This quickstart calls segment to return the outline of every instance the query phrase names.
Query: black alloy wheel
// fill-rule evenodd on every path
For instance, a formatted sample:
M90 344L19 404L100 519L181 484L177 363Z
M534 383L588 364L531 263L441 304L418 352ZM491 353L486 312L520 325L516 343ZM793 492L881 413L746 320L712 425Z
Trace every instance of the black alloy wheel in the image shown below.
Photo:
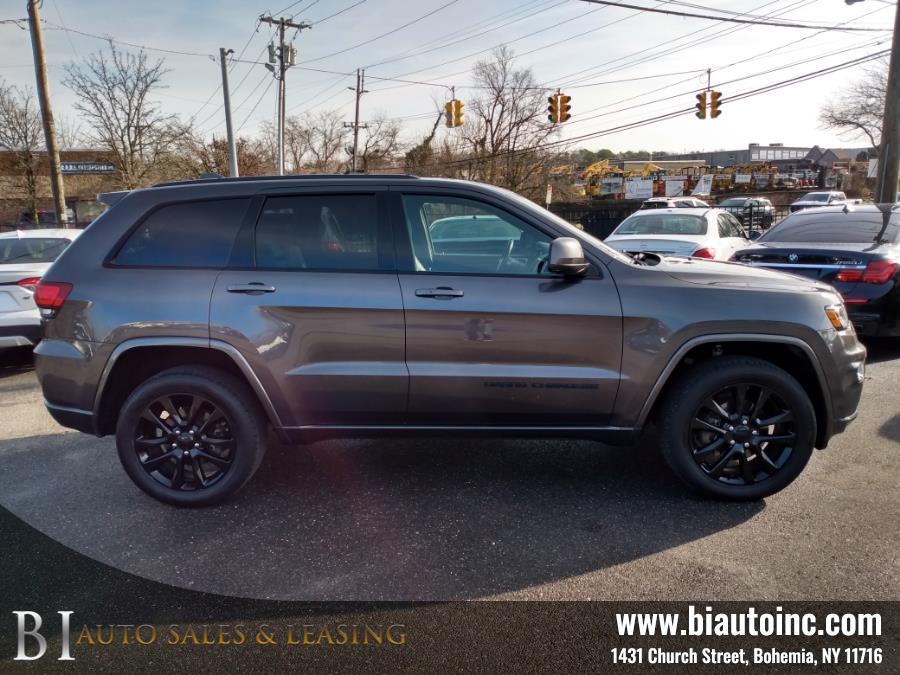
M116 442L119 458L127 474L140 489L160 501L179 506L205 506L220 503L238 491L253 475L261 463L266 448L267 420L255 395L246 382L235 375L214 367L202 366L182 366L163 371L140 384L128 397L119 414L116 429Z
M686 368L668 385L657 417L660 447L664 458L676 475L695 491L713 498L740 501L760 499L778 492L798 477L812 455L817 433L817 418L809 392L789 373L772 363L756 357L736 355L715 357Z
M794 430L794 414L783 399L768 386L748 383L740 383L723 388L708 398L699 406L690 425L690 447L693 459L708 476L726 484L751 485L768 479L781 470L790 458L797 436Z
M235 444L230 422L224 410L203 396L190 393L178 393L156 399L148 405L138 419L134 433L134 448L143 469L155 480L172 489L189 491L205 489L219 482L231 467Z

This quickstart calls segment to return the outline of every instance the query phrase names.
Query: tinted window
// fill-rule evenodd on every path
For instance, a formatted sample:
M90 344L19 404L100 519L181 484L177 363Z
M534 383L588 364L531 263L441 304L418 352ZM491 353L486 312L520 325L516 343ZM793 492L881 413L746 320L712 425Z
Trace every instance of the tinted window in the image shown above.
M7 239L0 239L0 264L45 263L53 262L69 244L71 240L59 238L11 238Z
M372 195L327 194L268 198L256 228L256 266L261 267L287 269L354 270L380 270L376 197Z
M632 235L636 234L659 235L703 235L707 233L707 222L705 217L684 214L666 213L649 214L638 216L632 216L625 220L612 234L619 235Z
M789 216L757 240L761 242L804 242L851 243L873 243L884 226L883 214L879 212L853 212L846 214L840 212L832 214L800 214ZM892 215L881 239L887 242L897 242L900 225L900 212Z
M720 207L744 207L748 200L741 198L730 198L722 201L719 204Z
M827 202L831 193L817 192L807 194L801 198L802 201L821 202Z
M453 197L404 195L403 202L407 230L411 241L415 270L420 272L531 275L547 272L545 264L552 238L512 215L478 201Z
M115 258L115 264L166 267L178 266L193 267L223 267L227 264L233 242L249 203L249 199L230 199L188 202L164 206L151 213L130 236Z

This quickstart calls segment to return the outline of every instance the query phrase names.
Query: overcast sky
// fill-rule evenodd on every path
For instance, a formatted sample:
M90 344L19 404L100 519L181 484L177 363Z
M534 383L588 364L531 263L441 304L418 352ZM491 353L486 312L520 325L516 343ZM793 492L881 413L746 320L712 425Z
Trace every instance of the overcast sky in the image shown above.
M157 95L166 110L195 120L205 132L224 133L219 65L206 55L217 55L219 47L233 48L246 61L262 60L272 30L256 23L262 13L291 16L314 24L295 38L298 66L288 71L286 104L291 114L335 108L352 120L354 70L365 66L369 93L362 98L362 121L379 113L403 119L404 137L412 140L429 126L436 103L448 97L446 86L455 85L458 98L472 97L470 67L497 45L507 44L518 54L517 65L532 69L539 84L562 88L572 96L572 120L563 127L566 138L599 132L691 106L706 81L706 67L726 97L890 48L890 32L847 32L742 25L646 13L570 0L305 0L299 3L222 0L44 0L45 40L56 117L74 121L74 94L63 86L64 66L108 46L104 40L74 33L80 31L161 50L196 53L192 55L147 51L171 70ZM577 142L587 148L681 150L745 148L749 142L852 147L866 145L822 129L816 118L820 106L863 71L859 65L818 79L726 105L719 119L702 121L690 116ZM696 5L797 23L891 29L894 2L869 0L848 6L841 0L696 0L693 7L657 0L623 0L632 4L703 13ZM235 120L241 134L253 133L261 121L274 119L276 87L264 66L237 62L230 73ZM12 23L0 24L0 76L10 83L34 87L29 34ZM25 0L0 0L0 20L22 18ZM379 80L375 77L434 82L436 86Z

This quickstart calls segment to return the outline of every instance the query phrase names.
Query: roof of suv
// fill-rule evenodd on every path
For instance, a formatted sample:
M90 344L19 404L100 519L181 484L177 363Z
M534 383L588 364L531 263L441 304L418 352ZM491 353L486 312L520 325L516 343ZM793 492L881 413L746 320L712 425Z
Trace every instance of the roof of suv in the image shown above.
M334 174L324 174L297 174L230 177L218 176L202 177L197 179L189 180L164 182L156 184L151 187L172 187L170 186L217 184L223 182L281 181L298 181L322 179L353 179L357 180L374 179L418 179L418 176L407 174L364 174L360 173Z

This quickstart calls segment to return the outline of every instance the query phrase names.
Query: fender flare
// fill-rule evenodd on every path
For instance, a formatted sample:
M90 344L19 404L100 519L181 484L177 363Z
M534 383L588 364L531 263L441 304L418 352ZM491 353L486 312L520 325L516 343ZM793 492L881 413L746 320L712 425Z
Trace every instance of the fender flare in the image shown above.
M687 353L698 346L723 342L766 342L786 344L800 348L806 355L815 371L825 406L827 419L823 421L827 427L833 417L831 398L824 372L818 357L810 344L798 337L781 335L748 333L731 333L729 334L708 334L694 337L683 343L670 358L665 367L658 377L640 411L636 426L639 428L643 427L650 412L663 389L668 382L673 371Z
M126 340L116 346L105 365L95 393L93 408L94 419L98 421L101 408L101 404L109 376L119 358L125 353L135 348L152 347L186 347L217 350L228 355L243 375L262 406L271 424L276 427L282 427L280 418L267 392L249 363L235 347L223 341L211 339L184 337L152 337L150 338L137 338Z

